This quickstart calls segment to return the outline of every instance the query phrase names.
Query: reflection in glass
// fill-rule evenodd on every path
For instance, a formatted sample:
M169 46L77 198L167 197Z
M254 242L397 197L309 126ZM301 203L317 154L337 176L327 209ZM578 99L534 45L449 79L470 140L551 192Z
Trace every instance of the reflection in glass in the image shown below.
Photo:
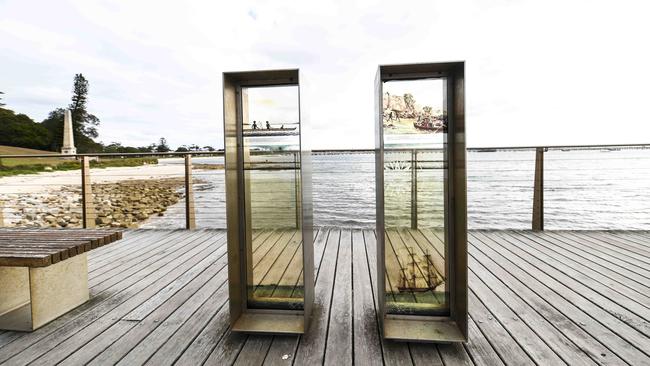
M244 167L245 210L248 308L254 308L302 310L303 306L303 265L302 250L300 186L300 127L298 86L244 87L241 91L242 122L243 140L240 145Z
M388 81L383 84L384 201L385 234L386 304L387 312L394 314L449 315L449 294L446 281L447 263L446 211L447 173L447 145L446 78L399 81Z

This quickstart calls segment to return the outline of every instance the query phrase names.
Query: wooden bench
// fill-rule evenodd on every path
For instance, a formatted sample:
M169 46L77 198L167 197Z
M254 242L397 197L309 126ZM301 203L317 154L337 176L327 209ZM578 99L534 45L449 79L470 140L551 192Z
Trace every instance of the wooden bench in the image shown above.
M115 241L121 239L122 233L118 231L74 229L0 229L0 329L24 331L33 331L89 300L87 252Z

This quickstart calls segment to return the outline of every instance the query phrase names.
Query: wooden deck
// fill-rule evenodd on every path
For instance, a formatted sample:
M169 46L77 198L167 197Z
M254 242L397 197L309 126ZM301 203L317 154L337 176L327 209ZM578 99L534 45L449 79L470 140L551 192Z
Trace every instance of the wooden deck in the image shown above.
M315 244L317 275L314 321L306 336L247 336L228 332L227 280L225 232L214 230L186 231L130 231L118 242L89 253L91 301L32 333L0 332L0 364L73 365L83 364L164 365L280 364L309 365L321 364L342 365L408 364L429 365L559 365L563 364L650 365L650 232L553 232L475 231L470 234L470 340L467 344L439 345L383 342L378 331L374 303L375 235L373 231L320 229Z

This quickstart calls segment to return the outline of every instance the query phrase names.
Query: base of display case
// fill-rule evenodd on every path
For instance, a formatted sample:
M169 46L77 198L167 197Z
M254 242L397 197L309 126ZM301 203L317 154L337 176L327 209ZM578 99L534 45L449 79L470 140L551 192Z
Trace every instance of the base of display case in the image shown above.
M400 316L399 318L390 316L384 317L384 338L399 341L422 342L452 343L455 342L466 342L468 339L464 336L456 322L448 318L438 319L434 318L428 319L421 319L421 316L416 319L408 319L408 316Z
M235 322L232 327L232 331L236 332L274 334L303 334L305 330L305 321L304 314L298 313L294 314L268 313L262 313L250 312L248 313L243 313Z

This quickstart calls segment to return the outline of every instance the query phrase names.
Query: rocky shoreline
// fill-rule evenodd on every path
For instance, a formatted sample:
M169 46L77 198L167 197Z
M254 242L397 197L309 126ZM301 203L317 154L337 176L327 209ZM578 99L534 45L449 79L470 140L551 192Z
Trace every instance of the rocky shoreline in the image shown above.
M184 178L162 178L147 180L128 180L111 183L92 184L93 198L95 209L95 222L97 227L130 228L136 228L152 215L163 216L168 207L177 203L184 197ZM47 227L60 228L71 227L82 227L81 186L64 185L59 190L42 193L13 195L7 195L3 198L5 209L5 225L12 227Z

